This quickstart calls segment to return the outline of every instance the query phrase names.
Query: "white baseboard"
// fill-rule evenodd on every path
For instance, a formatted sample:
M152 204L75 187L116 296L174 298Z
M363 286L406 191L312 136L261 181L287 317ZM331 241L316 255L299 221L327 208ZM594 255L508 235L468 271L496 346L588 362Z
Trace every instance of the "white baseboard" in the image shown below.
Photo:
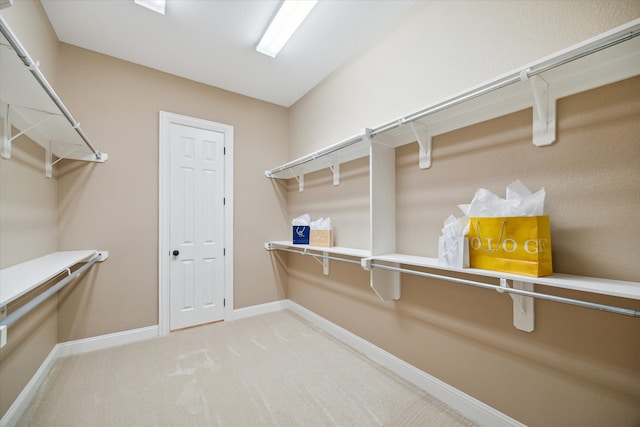
M285 300L284 305L287 309L298 315L339 340L363 354L376 363L391 371L396 375L422 389L466 417L481 425L511 427L515 426L524 427L523 424L459 390L428 374L356 335L290 300Z
M39 368L4 415L0 421L0 427L11 427L15 426L35 396L40 387L46 379L50 371L53 367L58 358L56 354L56 347L54 347L42 363Z
M234 320L239 320L241 319L274 312L284 310L286 307L286 300L277 301L238 309L234 309Z
M159 327L156 325L147 327L119 332L99 336L57 344L54 349L56 352L56 358L60 358L108 348L159 337Z
M35 396L38 390L48 376L56 361L60 358L113 347L158 337L160 328L156 325L148 327L131 330L57 344L51 351L33 376L4 415L0 421L0 427L11 427L15 426Z

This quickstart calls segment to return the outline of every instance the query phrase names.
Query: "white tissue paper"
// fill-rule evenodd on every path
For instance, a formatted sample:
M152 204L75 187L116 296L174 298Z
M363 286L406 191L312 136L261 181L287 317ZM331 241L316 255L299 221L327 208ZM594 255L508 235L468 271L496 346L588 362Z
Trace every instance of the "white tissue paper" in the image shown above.
M507 186L506 191L506 198L502 198L493 193L488 190L481 188L477 190L470 204L458 205L462 212L468 217L505 217L528 216L543 216L544 206L545 192L544 187L532 194L521 181L517 180Z
M331 228L331 219L332 218L329 217L325 218L320 218L316 220L311 222L310 225L311 230L330 230Z
M295 226L310 226L311 220L309 215L305 214L293 219L292 221L292 225Z
M457 218L451 215L444 220L444 226L442 229L442 236L439 237L438 264L456 268L469 268L469 262L468 239L464 237L468 230L468 226L469 222L467 217L463 217Z

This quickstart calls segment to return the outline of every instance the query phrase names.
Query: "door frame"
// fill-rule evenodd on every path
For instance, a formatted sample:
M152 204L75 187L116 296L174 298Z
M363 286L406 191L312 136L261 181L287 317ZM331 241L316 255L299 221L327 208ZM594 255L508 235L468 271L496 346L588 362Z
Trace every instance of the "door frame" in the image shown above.
M158 316L159 336L169 335L170 329L170 278L169 271L171 259L169 255L171 249L169 229L170 225L170 168L170 137L169 130L171 124L175 124L225 133L224 176L224 246L225 250L224 263L224 321L233 320L233 253L233 151L234 129L232 125L224 124L164 111L159 111L159 213L158 232L159 242L158 247L159 273L158 301L159 305Z

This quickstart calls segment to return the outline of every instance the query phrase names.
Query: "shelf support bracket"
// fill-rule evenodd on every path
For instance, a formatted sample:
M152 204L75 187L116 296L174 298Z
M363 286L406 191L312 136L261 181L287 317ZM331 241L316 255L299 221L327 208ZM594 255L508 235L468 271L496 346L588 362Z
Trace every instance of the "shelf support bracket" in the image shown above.
M325 275L329 275L329 265L328 252L324 251L326 252L323 252L324 257L322 261L323 269L323 274Z
M533 143L537 146L544 146L552 144L556 138L556 99L549 94L549 85L544 79L537 75L529 77L528 70L522 70L520 77L522 81L529 80L531 87L534 101L533 104Z
M513 301L513 322L515 327L520 330L527 332L532 332L534 329L534 298L510 293L509 294ZM534 284L530 282L525 282L513 280L512 284L512 288L534 292ZM509 288L506 278L500 278L500 288ZM502 292L499 289L498 292Z
M298 181L299 185L299 192L303 192L304 190L304 175L300 174L302 175L296 176L296 180Z
M370 273L370 286L382 301L399 300L401 295L400 273L396 271L374 269L372 265L373 258L365 258L361 259L361 267ZM393 262L392 267L399 267L399 264Z
M43 118L39 121L33 124L24 130L10 137L11 142L12 141L21 136L36 128L42 124L53 118L60 117L59 115L49 113L47 114L50 114Z
M303 255L309 255L311 256L318 262L323 266L323 274L328 276L329 272L329 265L328 252L324 251L323 252L323 257L319 257L315 255L316 254L310 252L305 248L302 252Z
M382 270L378 269L373 269L370 273L370 286L382 301L386 301L399 300L401 296L400 273L395 271ZM399 268L399 264L394 264L391 265Z
M329 260L330 260L328 251L322 251L322 256L319 256L310 251L306 248L304 248L300 251L287 249L286 247L281 246L273 244L269 242L264 244L265 250L269 251L278 250L282 250L303 255L308 255L312 257L323 266L323 274L328 276L330 271L329 266Z
M432 161L432 136L428 131L427 126L416 122L412 122L409 124L416 139L419 145L419 167L422 169L427 169L431 167Z
M49 143L46 149L45 166L45 174L46 178L52 178L53 174L52 172L53 168L52 157L52 150L51 148L52 144L50 140Z
M0 152L0 156L5 159L11 159L11 144L12 140L11 135L11 124L9 114L9 105L1 101L0 102L0 116L1 120L0 124L1 130L0 128L2 139L2 146Z
M4 347L7 343L7 325L0 325L0 348ZM7 305L3 305L5 306L0 307L0 320L6 319L7 315Z
M293 179L294 178L298 181L299 187L299 192L303 192L304 190L304 174L299 174L301 175L296 174L292 169L291 171Z
M333 185L335 186L339 185L340 181L340 164L337 159L336 159L333 165L328 167L332 170L333 176Z

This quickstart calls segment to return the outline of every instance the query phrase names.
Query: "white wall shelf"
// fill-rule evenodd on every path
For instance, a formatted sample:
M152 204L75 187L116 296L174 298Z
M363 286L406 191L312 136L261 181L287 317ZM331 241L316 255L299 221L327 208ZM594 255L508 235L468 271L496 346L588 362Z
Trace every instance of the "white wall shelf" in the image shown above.
M94 148L76 121L60 99L39 69L39 64L31 58L12 32L7 23L0 15L0 93L0 135L1 139L0 154L5 159L11 158L12 141L24 133L46 150L45 168L47 177L51 177L52 167L60 159L70 159L94 162L105 162L109 156ZM17 133L13 134L12 128L18 129Z
M555 273L549 276L541 277L533 277L473 268L455 268L439 264L437 258L433 258L399 254L387 254L368 258L362 261L376 261L420 267L445 271L469 274L480 276L527 282L554 287L562 288L632 299L640 300L640 282L623 281Z
M371 252L367 250L343 247L322 247L307 245L293 244L292 241L274 241L265 243L265 249L270 251L275 250L280 250L299 254L312 256L322 264L323 268L323 274L329 275L329 260L334 260L356 264L361 264L361 259L370 256ZM350 258L344 258L341 256L346 256Z
M640 311L627 308L606 305L588 301L556 296L535 291L535 284L631 299L640 300L640 283L555 273L551 276L533 277L473 268L457 268L441 265L436 258L425 257L393 253L373 256L366 250L342 247L325 248L306 245L295 245L288 241L275 241L264 244L266 250L280 250L316 257L324 265L324 274L328 274L328 259L357 263L372 274L371 287L384 301L400 299L400 274L405 273L489 289L509 294L513 300L513 321L515 328L531 333L534 329L534 298L538 298L636 317L640 317ZM486 283L458 277L462 274L499 279L499 284ZM401 266L417 267L432 270L438 270L438 273L425 272ZM391 273L394 275L375 279L374 273ZM337 257L330 255L342 255L359 258L359 262L354 260ZM457 273L453 277L448 273Z
M72 280L76 278L85 270L91 267L94 262L104 261L109 256L107 251L99 252L95 250L84 250L82 251L75 251L57 252L0 270L0 348L5 346L7 342L7 328L12 325L34 308L56 293ZM49 288L13 311L7 317L7 305L66 271L67 275ZM71 268L82 261L85 265L71 273Z
M418 141L420 146L421 167L428 168L431 164L430 154L431 137L529 108L533 108L533 144L540 146L549 145L555 141L555 114L556 100L561 98L640 75L640 18L624 25L549 56L509 72L412 113L376 127L366 128L355 136L265 172L268 177L288 179L369 155L368 147L371 142L397 147Z
M324 252L331 254L348 256L358 258L362 258L369 257L371 253L369 250L351 248L334 246L332 247L323 247L307 245L293 244L292 241L272 241L265 244L265 249L270 250L285 248L289 248L296 249L301 251Z
M369 155L370 163L370 250L364 255L350 248L311 248L293 249L289 242L272 242L265 245L268 250L282 250L320 257L328 274L328 259L345 260L333 255L360 257L362 267L370 271L371 287L383 301L399 300L401 291L400 273L412 274L497 290L512 296L514 307L514 325L519 329L530 332L534 330L534 297L639 317L638 311L534 292L534 284L640 300L640 283L574 276L556 273L551 276L536 278L476 269L453 269L440 266L436 259L396 254L396 206L388 201L395 200L395 148L417 141L419 146L419 167L426 169L431 166L431 137L532 107L533 144L544 147L555 142L556 101L561 98L640 75L640 18L624 25L462 92L408 115L374 128L365 128L358 135L265 172L268 178L298 179L301 192L304 188L304 175L328 167L334 172L334 185L339 183L339 164ZM461 273L499 279L499 285L458 278ZM402 265L437 270L438 274L402 267Z
M363 129L359 134L345 140L292 161L271 170L265 170L265 175L270 178L274 178L289 179L293 178L297 179L300 184L299 188L301 192L304 190L304 175L323 169L329 169L333 173L334 179L334 185L339 185L339 170L340 164L368 156L371 139L370 138L370 129Z
M606 305L583 300L556 296L535 291L535 284L550 286L631 299L640 300L640 283L562 274L555 274L543 277L532 277L472 268L456 268L440 265L437 259L424 257L399 254L389 254L362 259L362 267L368 270L379 268L384 270L410 274L463 284L488 289L493 289L501 293L508 293L513 300L513 323L516 328L531 333L534 329L534 298L544 299L614 313L636 317L640 317L640 311L628 308ZM478 276L492 277L501 280L499 285L481 282L457 277L460 273ZM405 265L443 271L446 274L430 273L399 267ZM455 276L448 275L449 272L459 273Z
M6 306L13 301L55 277L59 274L67 270L76 264L88 260L99 252L95 250L83 250L81 251L66 251L53 253L10 267L0 270L0 307ZM108 256L108 252L102 251L99 261L103 261Z

